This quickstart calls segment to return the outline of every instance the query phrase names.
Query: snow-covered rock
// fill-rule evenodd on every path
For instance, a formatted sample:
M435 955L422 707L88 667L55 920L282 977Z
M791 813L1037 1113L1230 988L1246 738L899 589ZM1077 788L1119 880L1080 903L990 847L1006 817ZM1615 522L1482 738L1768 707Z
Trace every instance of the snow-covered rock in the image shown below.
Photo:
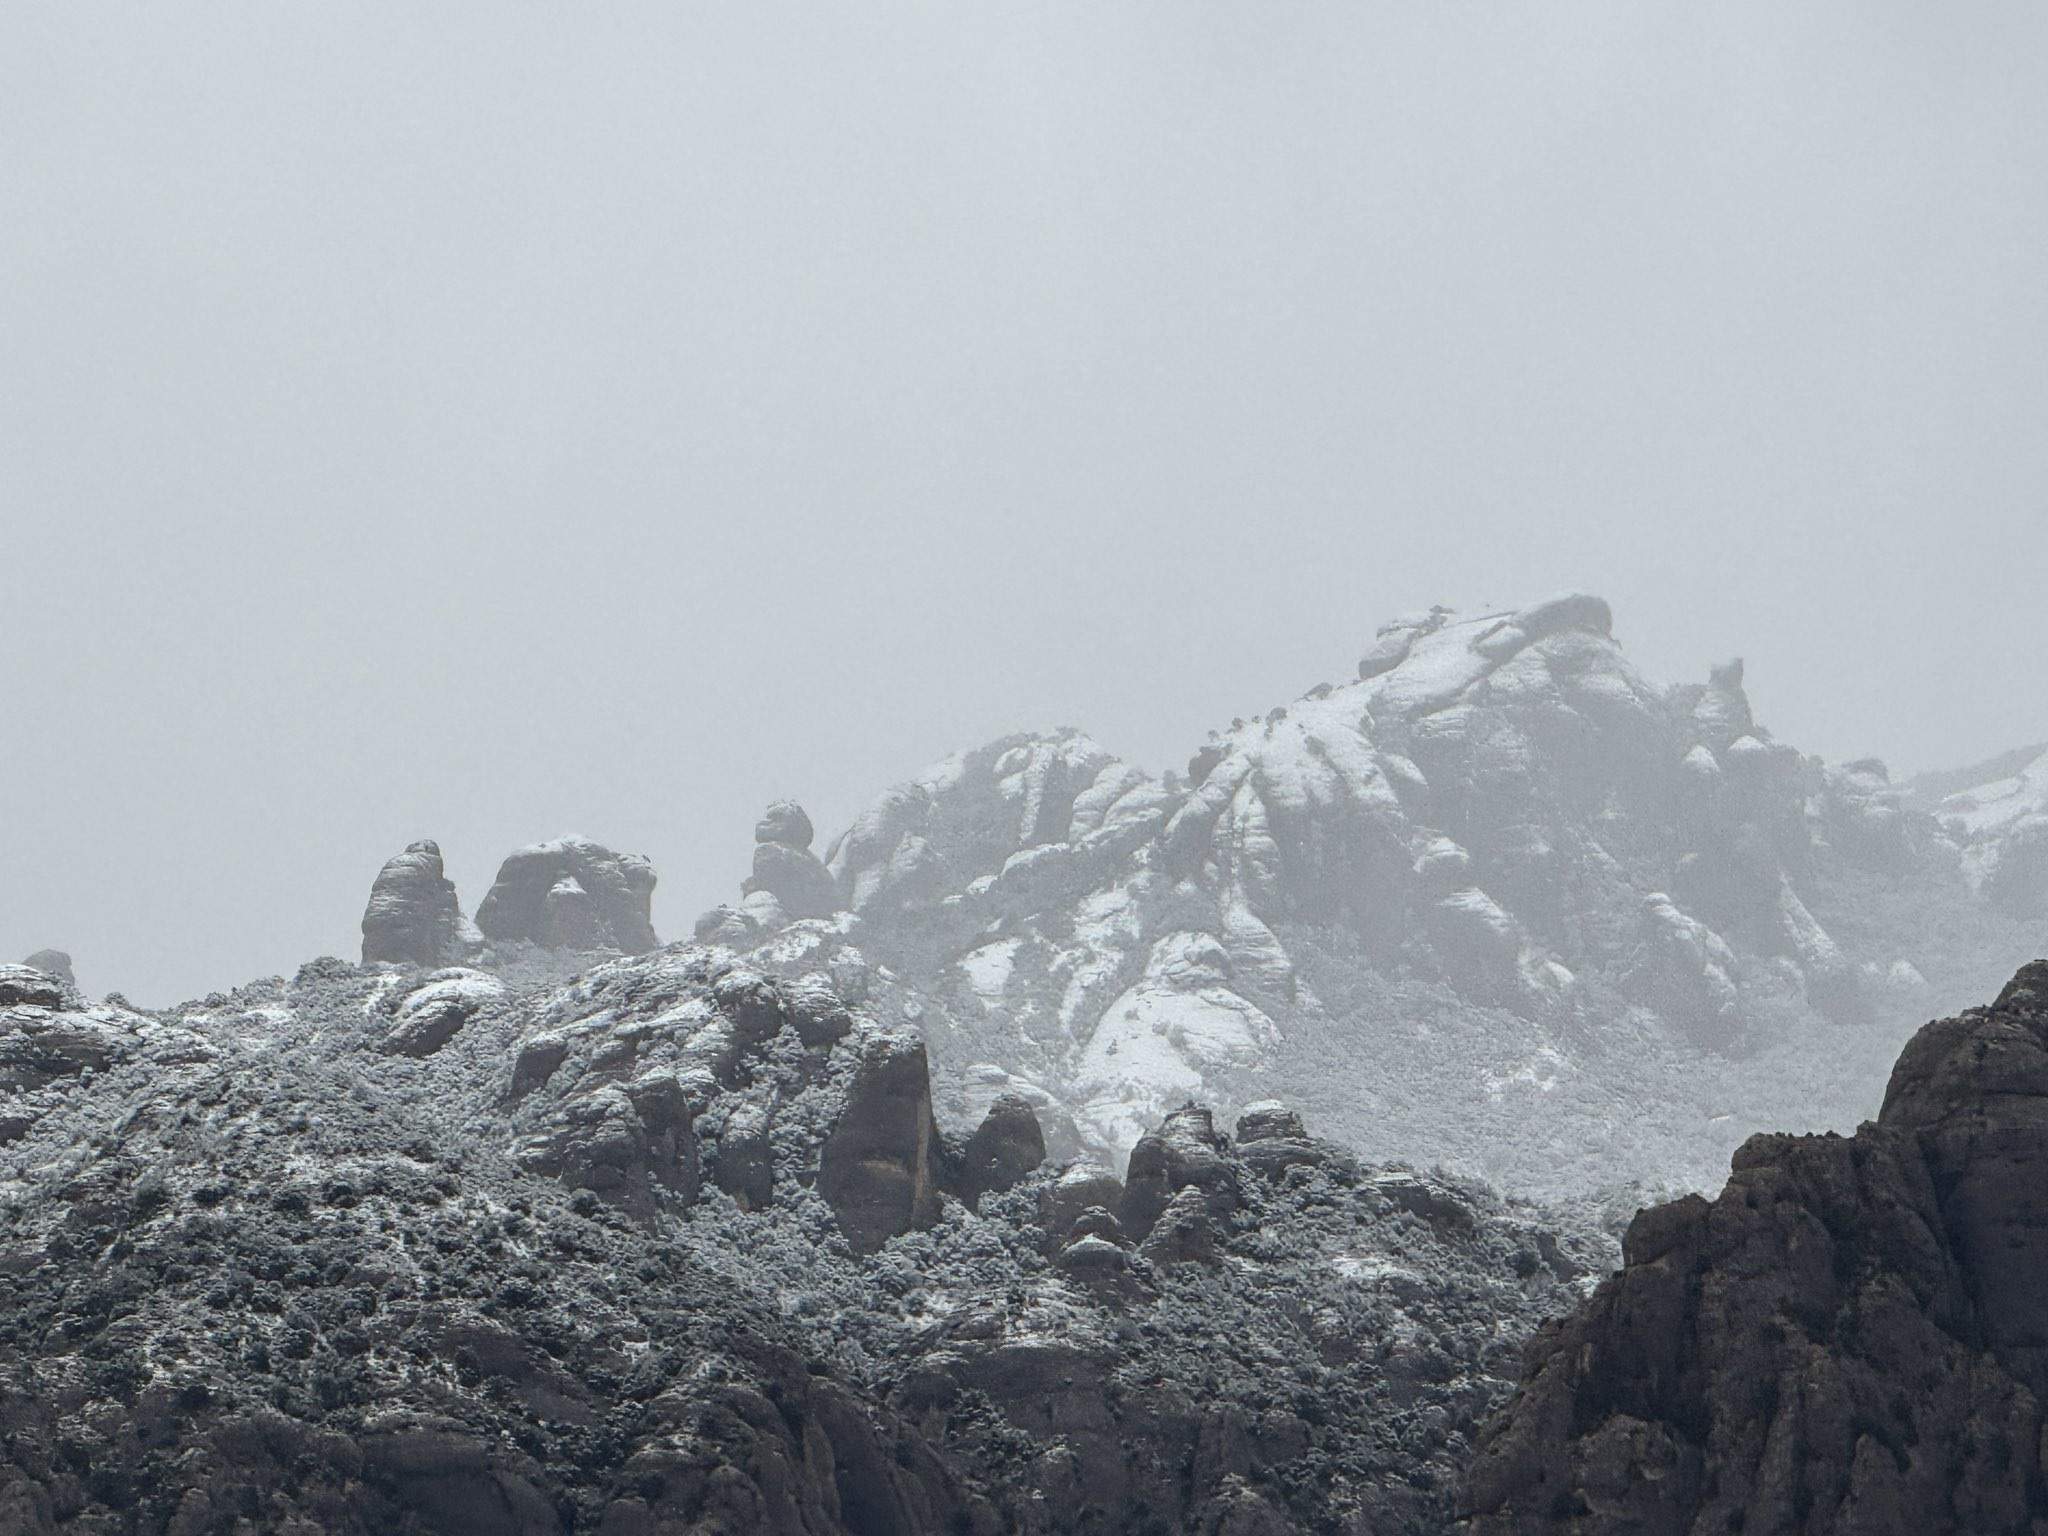
M1933 806L1933 813L1961 851L1967 876L1997 908L2016 918L2035 919L2048 916L2048 745L2004 757L1982 766L1981 778L1965 773L1965 783L1947 789Z
M657 875L645 857L619 853L584 838L571 836L517 850L505 859L492 886L476 912L476 928L494 945L528 942L544 948L581 951L614 950L633 955L654 948L657 943L649 912Z
M433 840L420 840L386 862L376 878L361 922L363 963L387 962L431 967L452 964L474 953L481 940L476 930L462 915L454 884L446 877L440 848Z
M1614 1134L1612 1113L1580 1065L1606 1051L1675 1064L1686 1053L1766 1050L1801 1018L1847 1028L1915 992L1891 979L1898 939L1836 930L1843 881L1935 881L1955 856L1873 760L1831 768L1776 740L1754 715L1739 660L1715 667L1705 683L1661 687L1624 655L1606 602L1575 594L1470 618L1440 607L1384 626L1349 684L1318 686L1292 702L1213 733L1181 773L1146 773L1075 730L1007 737L945 761L875 799L825 856L841 907L828 929L758 903L707 915L699 937L759 952L795 941L805 954L854 947L887 978L875 982L931 1040L941 1105L959 1100L963 1073L1001 1074L1069 1108L1089 1150L1115 1162L1160 1115L1191 1096L1231 1106L1274 1093L1339 1099L1347 1136L1360 1137L1384 1109L1450 1126L1449 1036L1486 1036L1468 1090L1502 1117L1523 1113L1496 1172L1516 1173L1524 1139L1564 1146ZM1411 1085L1427 1076L1446 1107L1416 1106ZM1725 1121L1684 1107L1673 1118Z

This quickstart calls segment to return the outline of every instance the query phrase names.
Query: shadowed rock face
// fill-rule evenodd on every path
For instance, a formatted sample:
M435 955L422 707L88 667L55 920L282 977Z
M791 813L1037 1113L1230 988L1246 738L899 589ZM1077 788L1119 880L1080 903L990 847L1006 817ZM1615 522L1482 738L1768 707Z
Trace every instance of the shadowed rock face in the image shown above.
M657 875L642 856L619 853L586 839L571 837L518 850L506 859L476 915L476 925L486 939L496 942L531 942L545 948L587 950L612 949L628 954L644 953L658 945L649 914Z
M363 963L388 962L433 967L456 963L471 947L476 934L463 919L454 884L446 878L441 851L435 841L423 840L410 844L405 851L386 862L377 876L361 922Z
M1726 1189L1714 1202L1695 1197L1639 1213L1624 1242L1626 1265L1579 1314L1536 1341L1520 1396L1483 1437L1465 1496L1473 1536L1798 1531L1813 1536L1948 1531L2034 1533L2048 1513L2048 1450L2041 1407L2048 1395L2048 964L2048 960L2024 968L1992 1006L1927 1025L1899 1056L1879 1117L1852 1137L1756 1136L1738 1152Z
M901 1032L878 1031L859 1041L859 1059L847 1091L846 1108L821 1154L817 1188L832 1207L856 1252L873 1252L892 1236L932 1223L938 1213L937 1138L931 1107L929 1073L924 1042Z
M1225 1155L1229 1141L1214 1129L1212 1111L1190 1103L1170 1114L1160 1129L1139 1139L1129 1159L1121 1216L1123 1226L1134 1238L1144 1239L1182 1189L1195 1188L1211 1216L1226 1217L1242 1203L1237 1165Z
M1045 1139L1030 1102L1016 1095L1002 1095L993 1102L984 1119L962 1149L954 1182L961 1199L971 1207L984 1193L1007 1191L1046 1159Z

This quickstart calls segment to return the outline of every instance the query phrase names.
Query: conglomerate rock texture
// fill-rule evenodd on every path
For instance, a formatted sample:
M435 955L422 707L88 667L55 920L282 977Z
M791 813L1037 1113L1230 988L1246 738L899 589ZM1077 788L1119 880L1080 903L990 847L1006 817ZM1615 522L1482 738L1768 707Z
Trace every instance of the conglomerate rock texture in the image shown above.
M1442 1532L1478 1420L1504 1399L1520 1338L1578 1301L1616 1251L1598 1212L1539 1209L1431 1173L1363 1167L1269 1104L1228 1135L1206 1111L1182 1105L1125 1183L1106 1167L1038 1162L1027 1103L998 1096L972 1137L939 1129L917 1036L849 998L873 984L839 957L835 973L772 976L721 950L684 946L609 961L564 980L329 960L158 1014L86 1003L46 973L0 967L0 1532L341 1536L983 1536Z
M1521 1394L1483 1437L1466 1492L1472 1536L1697 1536L1725 1532L1798 1532L1805 1536L1917 1536L1928 1531L2030 1536L2048 1529L2048 1168L2048 960L2024 968L1992 1005L1925 1026L1899 1057L1878 1118L1851 1137L1758 1136L1739 1150L1726 1189L1712 1202L1695 1196L1638 1214L1625 1236L1625 1265L1580 1312L1535 1340Z

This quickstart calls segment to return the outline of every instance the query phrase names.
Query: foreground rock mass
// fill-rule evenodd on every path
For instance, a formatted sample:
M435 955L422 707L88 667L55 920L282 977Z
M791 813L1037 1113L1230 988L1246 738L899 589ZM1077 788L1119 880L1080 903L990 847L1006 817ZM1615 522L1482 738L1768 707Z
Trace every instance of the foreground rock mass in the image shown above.
M1876 1536L1943 1531L2032 1536L2048 1526L2048 1158L2048 960L2023 968L1992 1005L1925 1026L1899 1057L1877 1119L1851 1136L1758 1136L1741 1148L1724 1192L1643 1211L1627 1229L1624 1266L1579 1313L1536 1339L1520 1395L1483 1436L1465 1494L1471 1536L1689 1536L1730 1531Z
M161 1014L84 1004L46 972L0 967L0 1532L419 1536L1062 1536L1067 1533L1441 1532L1477 1420L1505 1397L1517 1339L1575 1302L1614 1249L1592 1215L1543 1210L1428 1174L1363 1167L1269 1104L1228 1131L1198 1106L1177 1108L1124 1180L1103 1166L1046 1164L1028 1102L998 1095L974 1128L956 1136L937 1123L920 1040L847 998L857 974L770 975L714 948L681 947L606 962L563 981L328 960Z

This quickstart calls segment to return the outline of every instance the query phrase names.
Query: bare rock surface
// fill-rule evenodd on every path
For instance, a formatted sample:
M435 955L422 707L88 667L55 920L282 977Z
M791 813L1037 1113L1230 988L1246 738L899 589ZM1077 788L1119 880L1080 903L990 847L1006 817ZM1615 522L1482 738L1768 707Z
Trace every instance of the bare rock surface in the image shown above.
M1927 1025L1900 1054L1878 1117L1851 1136L1757 1136L1739 1150L1725 1190L1640 1212L1625 1236L1625 1266L1575 1315L1534 1342L1521 1393L1483 1437L1465 1495L1472 1536L1797 1530L1812 1536L1930 1532L2036 1533L2048 1519L2048 1462L2041 1404L2048 1399L2048 1298L2039 1281L2048 1260L2048 961L2024 968L1992 1005Z
M649 910L657 876L646 858L617 852L584 838L571 836L517 850L505 859L491 888L477 910L476 925L485 939L496 945L526 942L548 949L639 954L657 946Z
M463 918L454 884L446 877L441 850L433 840L420 840L386 862L378 874L361 921L363 963L390 962L431 968L456 963L474 951L478 939L474 928Z

